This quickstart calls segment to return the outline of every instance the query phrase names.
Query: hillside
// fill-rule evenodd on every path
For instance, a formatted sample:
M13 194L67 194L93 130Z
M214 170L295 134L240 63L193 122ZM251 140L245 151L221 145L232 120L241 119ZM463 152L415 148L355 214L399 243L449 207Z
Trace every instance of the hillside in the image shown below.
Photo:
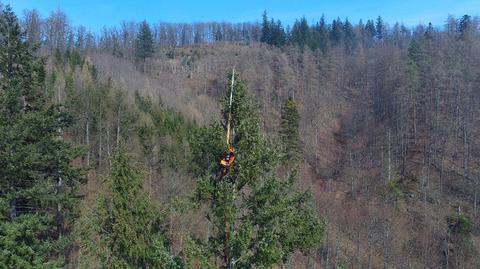
M444 28L422 25L410 30L402 25L385 26L380 18L354 24L340 19L309 26L304 18L296 22L291 29L284 31L280 22L268 21L265 12L263 23L229 24L156 24L151 30L148 22L123 24L121 29L111 28L97 37L78 28L68 26L66 16L59 10L43 22L33 10L22 20L23 34L12 11L2 7L0 34L0 62L8 67L0 73L1 98L0 159L5 191L0 192L1 223L9 233L0 233L0 246L14 249L16 239L40 257L26 263L69 268L121 267L224 268L237 256L238 268L446 268L477 268L480 264L480 226L478 209L480 188L480 32L478 17L448 18ZM233 110L233 138L227 138L239 151L232 170L222 170L218 162L225 153L224 136ZM24 248L0 256L0 262L19 265ZM233 109L225 99L235 89ZM288 103L299 118L287 113Z
M475 189L468 187L470 182L477 186L474 179L462 181L462 164L448 157L448 152L443 151L435 154L444 154L444 161L427 165L432 150L432 134L419 123L416 142L410 132L399 134L399 120L407 124L409 112L404 110L402 116L395 106L408 106L408 100L402 101L403 84L408 78L408 48L389 47L360 50L348 55L337 49L326 55L291 48L280 49L259 44L248 45L216 44L175 48L175 58L163 56L153 58L148 64L146 75L138 71L132 76L134 66L127 61L103 54L90 56L101 71L114 77L123 78L126 88L140 90L151 87L146 94L160 95L165 102L189 118L205 124L218 115L217 101L223 93L225 73L234 66L245 80L261 106L263 124L266 134L274 134L279 128L281 101L292 95L299 104L301 118L300 127L304 161L302 185L314 189L319 212L329 220L329 240L318 254L324 265L344 260L354 268L381 267L382 263L393 263L400 267L417 264L443 263L445 256L445 248L453 248L445 241L446 217L460 209L475 215L474 203ZM445 89L443 104L447 106L449 89ZM479 235L472 237L474 247L478 247ZM418 110L426 109L426 103L421 99ZM472 166L479 165L472 155ZM449 113L446 107L441 113ZM443 122L446 129L449 122ZM391 167L388 172L388 160Z
M335 134L339 129L341 115L348 109L346 99L335 89L341 85L322 85L322 82L333 80L341 66L335 66L321 55L300 51L293 48L286 52L267 46L257 44L248 46L228 44L217 44L178 48L174 49L178 56L172 59L165 56L152 59L148 64L147 74L138 71L131 62L104 53L89 55L92 61L106 76L110 76L129 91L138 91L156 98L159 95L167 105L181 112L186 117L201 123L206 123L217 117L219 112L218 102L224 93L226 73L234 67L238 70L250 90L255 96L261 108L263 125L267 133L278 131L280 119L280 109L284 99L292 96L298 100L301 117L300 128L304 144L315 145L316 150L310 153L309 159L326 170L326 176L330 173L338 151L335 141ZM325 72L328 67L333 69Z

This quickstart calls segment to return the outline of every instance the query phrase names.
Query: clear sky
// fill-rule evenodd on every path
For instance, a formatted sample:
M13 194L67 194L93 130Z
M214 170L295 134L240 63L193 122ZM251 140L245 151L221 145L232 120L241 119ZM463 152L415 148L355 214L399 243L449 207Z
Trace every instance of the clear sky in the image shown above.
M96 32L104 26L111 26L118 25L123 20L131 20L140 21L144 19L150 22L157 22L161 21L170 22L221 21L239 22L260 20L263 10L267 10L270 17L281 20L285 24L291 24L297 18L305 16L310 23L317 22L323 13L329 22L338 16L343 19L348 17L350 21L357 23L359 19L370 19L381 15L385 22L392 24L397 21L409 26L431 22L436 26L442 26L449 14L459 17L465 14L476 16L480 14L480 0L328 0L238 0L234 1L218 0L205 1L192 0L53 0L0 0L5 4L11 4L18 15L22 16L23 10L36 8L45 17L58 7L67 13L73 25L83 25Z

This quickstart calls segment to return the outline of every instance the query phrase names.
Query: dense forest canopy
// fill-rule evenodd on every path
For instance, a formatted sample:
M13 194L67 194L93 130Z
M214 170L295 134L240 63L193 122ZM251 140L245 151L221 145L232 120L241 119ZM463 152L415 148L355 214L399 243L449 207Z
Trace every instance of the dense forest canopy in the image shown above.
M446 17L444 26L388 24L380 17L354 22L340 17L328 22L323 15L312 24L302 17L289 26L263 12L257 22L234 23L222 22L176 23L123 21L119 27L105 27L99 34L71 24L67 15L59 9L44 17L35 9L16 15L9 6L0 5L0 84L0 268L297 268L477 268L480 264L480 197L480 21L477 16ZM232 121L235 162L225 170L218 164L226 151L225 138L229 113L233 113ZM230 108L228 100L230 92L234 100Z

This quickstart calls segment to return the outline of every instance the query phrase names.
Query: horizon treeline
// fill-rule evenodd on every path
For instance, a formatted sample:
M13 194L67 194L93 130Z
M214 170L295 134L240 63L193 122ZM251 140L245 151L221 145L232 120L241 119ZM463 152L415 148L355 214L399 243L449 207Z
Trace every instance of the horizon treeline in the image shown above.
M450 35L464 36L469 29L478 29L480 21L478 17L473 17L466 14L458 18L448 15L443 27L434 26L430 23L408 27L399 22L389 25L379 15L376 19L359 20L356 24L351 22L348 18L343 19L338 17L330 22L323 16L313 23L309 23L305 17L298 18L292 25L285 26L281 21L268 17L267 10L263 13L260 21L236 23L228 22L205 22L183 23L122 21L119 26L103 27L97 35L83 26L72 26L67 14L60 9L52 12L46 19L35 9L23 11L22 26L26 31L29 42L33 44L39 44L50 51L54 49L75 49L84 50L97 49L109 51L115 55L129 57L134 55L135 41L143 26L147 25L151 33L156 48L173 48L187 45L208 44L223 42L229 42L242 44L263 43L279 47L290 46L308 47L313 50L319 49L324 53L331 47L343 46L349 51L360 45L364 47L369 47L378 42L388 42L403 47L407 45L412 36L427 32L444 32Z

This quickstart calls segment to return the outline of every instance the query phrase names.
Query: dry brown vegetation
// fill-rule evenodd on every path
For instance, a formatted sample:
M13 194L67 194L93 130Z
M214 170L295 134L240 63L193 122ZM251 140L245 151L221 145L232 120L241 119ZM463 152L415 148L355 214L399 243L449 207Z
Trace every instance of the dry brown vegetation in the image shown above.
M351 54L345 54L342 48L333 49L327 54L289 47L281 49L259 44L248 45L214 44L175 48L175 57L167 56L167 50L158 52L160 56L150 60L145 74L138 72L129 61L101 53L95 53L90 56L95 64L105 73L124 83L127 90L143 90L145 94L161 96L165 103L200 123L206 123L218 117L218 101L224 90L225 74L234 66L246 81L250 90L256 97L261 108L266 135L274 133L279 129L279 113L281 102L292 95L300 105L301 117L301 134L305 160L302 184L315 190L319 213L327 219L329 224L328 236L323 247L309 259L299 259L312 268L315 261L324 268L345 264L350 268L373 268L388 267L408 268L425 266L433 268L446 263L447 255L456 255L457 247L448 242L448 228L444 218L459 208L475 218L471 196L460 189L469 183L462 179L461 160L449 158L447 152L459 147L453 139L438 150L444 153L443 160L427 165L428 149L432 139L426 125L429 119L418 120L415 135L408 124L412 122L412 112L407 109L399 111L397 106L409 106L409 97L404 95L409 82L407 67L408 53L406 48L380 45L374 48L360 48ZM419 94L419 98L426 98L415 104L425 111L416 117L428 117L426 105L432 100ZM467 268L478 262L473 253L469 257L455 261ZM473 237L473 245L478 247L479 235ZM398 125L405 125L404 134L399 133ZM390 157L390 180L386 167ZM442 102L445 107L450 100L446 97ZM476 166L476 160L471 156L472 166ZM450 123L443 123L447 129ZM405 161L402 169L402 157Z
M224 93L227 74L234 66L259 104L266 136L274 136L279 130L281 104L289 97L294 97L299 105L301 118L300 127L303 156L300 186L314 190L319 214L329 222L325 243L315 252L305 257L299 254L290 264L291 268L439 268L478 268L480 244L479 210L480 176L480 107L480 37L477 20L461 33L457 19L448 18L445 30L440 30L419 26L411 33L390 31L384 39L367 41L362 26L355 26L358 44L348 50L342 43L330 46L326 52L293 46L275 47L256 42L220 42L185 45L174 40L168 44L158 43L155 55L144 63L134 63L132 55L135 25L124 24L122 29L129 34L121 48L122 52L115 51L112 41L107 38L96 44L93 36L86 35L79 50L97 67L104 79L112 78L113 84L133 95L137 91L163 103L203 126L220 117L219 100ZM195 183L184 174L155 167L153 175L153 193L157 201L166 202L176 195L187 193ZM197 213L189 215L171 214L171 224L175 255L180 251L184 230L203 234L206 230ZM469 239L464 242L450 231L446 217L461 213L473 220L474 226ZM66 37L64 29L50 34L43 52L51 55L57 37ZM65 79L60 77L56 82L57 99L61 102ZM88 83L83 70L76 70L76 83ZM79 143L86 143L83 126L74 136Z

